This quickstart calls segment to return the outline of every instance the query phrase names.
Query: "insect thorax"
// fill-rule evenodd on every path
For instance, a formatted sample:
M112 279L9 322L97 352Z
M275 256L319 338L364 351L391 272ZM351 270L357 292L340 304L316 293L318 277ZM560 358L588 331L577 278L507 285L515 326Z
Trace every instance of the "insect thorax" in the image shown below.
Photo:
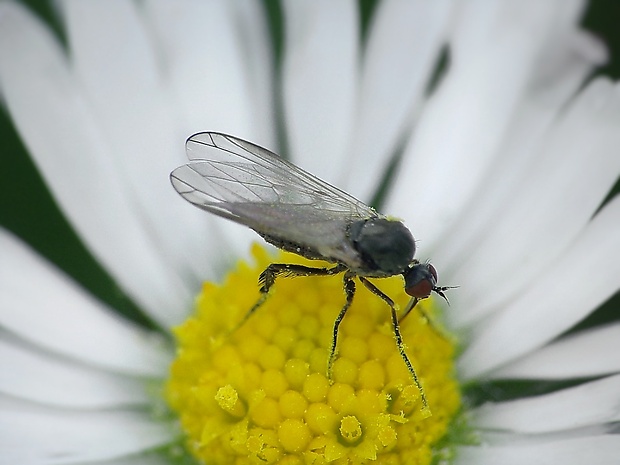
M353 222L349 227L348 237L361 257L364 265L364 274L371 276L389 276L402 273L412 261L415 253L415 244L414 239L409 230L399 221L377 217Z

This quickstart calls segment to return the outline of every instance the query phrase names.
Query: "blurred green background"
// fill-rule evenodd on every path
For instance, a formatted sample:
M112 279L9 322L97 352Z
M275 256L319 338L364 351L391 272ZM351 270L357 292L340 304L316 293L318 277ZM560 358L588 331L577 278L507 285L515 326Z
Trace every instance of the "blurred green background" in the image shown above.
M92 257L72 230L47 190L45 184L30 160L4 108L0 112L0 142L1 146L0 167L2 178L0 185L0 224L22 238L100 299L127 316L144 325L151 326L150 322L124 294ZM584 27L602 38L608 46L611 60L609 64L599 70L598 74L606 75L616 79L620 78L620 0L592 0L583 20ZM620 319L620 295L618 294L579 326L583 327ZM48 1L38 0L24 1L50 25L60 38L64 40L61 26ZM274 0L265 0L264 3L269 12L274 38L274 45L278 54L281 49L281 10L278 2ZM362 24L366 25L376 5L376 0L362 0ZM616 188L610 193L610 197L618 193L618 182Z

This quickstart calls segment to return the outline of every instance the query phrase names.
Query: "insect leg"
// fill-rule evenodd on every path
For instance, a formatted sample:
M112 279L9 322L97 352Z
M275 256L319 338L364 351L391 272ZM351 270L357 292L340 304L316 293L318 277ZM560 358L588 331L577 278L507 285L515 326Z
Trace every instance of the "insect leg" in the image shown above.
M356 288L352 275L345 273L343 280L343 285L346 296L346 301L338 315L334 323L333 330L333 334L329 357L328 360L327 373L328 379L332 379L333 364L335 360L336 354L338 331L340 325L344 317L352 302Z
M260 291L261 295L257 301L247 313L237 327L243 325L248 319L267 299L269 291L274 284L277 277L281 275L287 277L316 276L324 276L336 274L344 271L345 267L341 265L337 265L331 268L316 268L293 264L272 263L259 276Z
M394 301L380 290L372 283L365 278L360 276L359 279L371 292L387 303L391 310L391 319L397 346L400 354L413 380L421 395L421 399L423 406L421 410L430 412L425 394L414 368L406 353L400 330L399 322Z
M421 315L432 330L439 336L446 340L450 340L449 336L447 336L445 332L437 326L432 318L428 314L428 313L418 306L417 310ZM405 318L416 306L420 299L412 297L406 307L405 310L398 320L399 324L401 324Z
M411 297L401 316L399 318L399 323L401 323L405 318L416 306L419 301L420 300L416 297ZM426 316L422 310L420 310L423 315Z

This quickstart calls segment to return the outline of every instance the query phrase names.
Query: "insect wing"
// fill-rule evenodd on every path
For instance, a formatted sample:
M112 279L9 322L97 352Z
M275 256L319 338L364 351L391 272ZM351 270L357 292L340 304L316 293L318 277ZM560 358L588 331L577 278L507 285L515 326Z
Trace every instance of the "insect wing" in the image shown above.
M321 216L344 220L366 218L378 215L373 209L346 193L308 173L264 148L231 136L209 132L197 134L189 138L186 144L187 153L192 163L179 167L171 173L172 184L181 195L195 205L213 213L244 223L243 219L233 212L239 204L261 204L265 207L277 208L292 212L297 211L300 215Z
M189 159L195 162L185 166L193 168L205 180L203 193L208 197L203 200L210 205L219 202L238 202L242 201L278 204L305 205L325 211L336 212L361 218L376 216L376 212L370 207L343 191L321 180L275 154L259 146L235 137L218 133L206 132L193 135L186 141L186 148ZM207 188L206 183L211 184L211 189Z
M338 256L333 250L340 247L345 238L346 227L351 221L377 216L373 209L346 193L308 173L264 148L234 137L218 133L206 132L193 135L187 140L186 147L188 156L192 162L176 169L171 174L171 180L174 187L185 199L202 209L245 225L264 235L284 241L304 245L329 256Z

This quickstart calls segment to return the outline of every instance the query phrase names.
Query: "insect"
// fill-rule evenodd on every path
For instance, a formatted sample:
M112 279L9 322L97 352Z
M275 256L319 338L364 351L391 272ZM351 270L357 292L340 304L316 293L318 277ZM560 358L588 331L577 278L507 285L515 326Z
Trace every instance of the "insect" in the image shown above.
M260 297L244 318L244 322L264 303L277 277L324 276L343 273L343 285L346 299L334 322L332 342L327 367L327 374L330 380L335 359L339 327L353 300L356 289L355 278L388 305L391 311L391 320L398 350L415 384L420 391L423 407L427 407L426 397L413 366L406 353L398 323L410 313L420 299L428 298L433 291L447 300L444 291L450 287L437 287L437 272L431 263L422 263L414 258L416 248L413 236L402 222L382 215L347 193L321 180L264 148L232 136L214 132L203 132L192 135L186 142L187 155L191 162L175 169L170 176L172 185L181 196L199 208L249 227L274 246L310 259L318 259L333 263L331 267L310 267L296 264L272 263L259 276ZM394 301L373 284L368 278L383 278L401 274L404 278L406 293L412 297L399 319Z

